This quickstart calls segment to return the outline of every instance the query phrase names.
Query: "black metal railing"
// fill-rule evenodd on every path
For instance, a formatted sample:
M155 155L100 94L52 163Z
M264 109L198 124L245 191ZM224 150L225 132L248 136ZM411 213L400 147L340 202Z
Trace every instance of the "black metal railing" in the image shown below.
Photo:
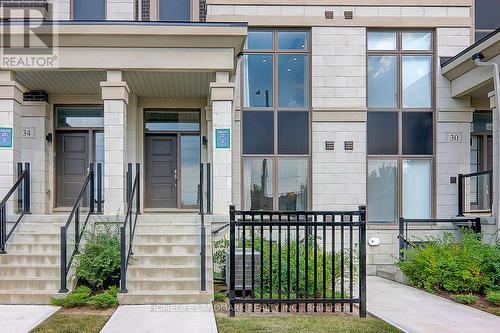
M95 209L96 199L96 191L99 198L102 188L102 183L99 176L97 179L97 191L95 190L96 180L96 174L95 170L96 164L91 162L87 176L84 181L81 189L68 218L66 223L60 227L60 249L61 253L60 260L60 293L64 293L68 292L67 283L67 277L75 255L78 254L80 244L91 214L101 213L102 206L100 198L97 200L98 210ZM83 216L83 223L81 223L81 207L85 207L89 210ZM102 164L97 162L97 170L102 170Z
M206 291L206 235L205 222L204 199L204 165L202 162L200 165L200 173L199 177L200 181L198 194L200 222L200 270L200 291Z
M450 231L454 229L470 229L477 233L481 233L481 221L479 217L467 218L445 219L406 219L403 217L399 217L399 232L398 236L399 242L399 255L400 259L404 259L404 251L411 245L424 244L430 233L435 234L438 232ZM413 229L409 226L413 224ZM432 229L428 227L432 225Z
M22 163L17 163L17 180L4 197L0 203L0 254L6 254L6 244L18 226L25 214L31 214L30 193L30 163L24 163L24 171ZM12 209L13 213L17 213L19 215L13 225L9 227L7 222L8 210L9 209L7 204L12 195L17 192L17 210L13 207Z
M363 206L357 211L237 211L234 206L230 206L230 233L229 264L230 315L234 317L236 310L235 306L239 303L242 312L251 311L298 311L325 312L329 311L352 312L354 304L359 304L359 316L366 317L366 212ZM355 295L356 283L358 288Z
M140 208L140 163L136 163L136 168L134 177L132 179L132 163L128 163L127 172L127 204L125 218L120 230L120 253L121 257L120 282L120 292L124 293L128 292L126 285L126 278L128 265L130 257L133 255L133 243L138 217L141 213ZM133 209L135 202L135 212Z
M458 216L464 216L464 214L492 213L493 191L493 171L490 170L467 174L458 174Z

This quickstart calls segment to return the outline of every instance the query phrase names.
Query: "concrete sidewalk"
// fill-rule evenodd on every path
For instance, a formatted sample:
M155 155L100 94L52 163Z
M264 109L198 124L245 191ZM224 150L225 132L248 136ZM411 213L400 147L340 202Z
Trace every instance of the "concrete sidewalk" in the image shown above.
M30 331L58 310L60 307L41 305L0 305L0 332L11 333L26 333Z
M388 322L406 332L417 333L451 332L456 333L496 333L500 332L500 318L482 311L463 305L454 302L402 284L378 277L369 276L367 280L367 308L370 313Z
M182 304L178 305L136 305L120 306L114 313L110 319L103 328L101 333L186 333L218 333L212 306L208 304L196 304L196 305Z

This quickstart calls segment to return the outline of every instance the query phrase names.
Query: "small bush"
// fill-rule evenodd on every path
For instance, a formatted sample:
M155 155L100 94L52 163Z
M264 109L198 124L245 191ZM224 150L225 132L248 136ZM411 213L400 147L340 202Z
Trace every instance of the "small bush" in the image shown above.
M213 244L214 249L213 254L213 262L221 268L225 268L225 255L226 251L229 247L229 240L227 239L219 239L221 240L214 241Z
M472 304L478 301L479 297L479 296L472 294L457 294L452 297L454 301L463 304Z
M86 242L84 250L77 258L77 264L76 275L79 285L84 285L89 287L95 291L101 291L111 286L115 286L119 284L120 272L120 247L118 233L118 228L108 225L85 235Z
M62 298L51 298L51 302L53 305L65 307L76 307L85 305L91 297L91 289L85 286L80 286L66 296Z
M118 300L117 296L119 291L118 288L113 286L113 287L108 288L105 292L99 294L93 295L87 303L89 305L90 305L102 308L106 308L114 306L118 304Z
M490 290L488 290L486 294L486 299L491 303L498 306L499 304L500 306L500 291Z
M226 293L220 292L218 292L214 294L214 300L218 302L220 302L224 301L227 297Z

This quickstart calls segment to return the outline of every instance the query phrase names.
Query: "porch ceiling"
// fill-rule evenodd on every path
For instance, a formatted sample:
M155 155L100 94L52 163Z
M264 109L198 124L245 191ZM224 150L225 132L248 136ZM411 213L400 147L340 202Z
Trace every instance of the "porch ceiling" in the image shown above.
M124 77L132 93L139 97L150 98L203 98L207 96L208 92L209 83L214 80L214 73L210 72L149 72L129 71L124 73ZM53 94L101 94L100 82L106 81L106 73L102 71L21 71L16 73L18 82L30 90L43 90Z

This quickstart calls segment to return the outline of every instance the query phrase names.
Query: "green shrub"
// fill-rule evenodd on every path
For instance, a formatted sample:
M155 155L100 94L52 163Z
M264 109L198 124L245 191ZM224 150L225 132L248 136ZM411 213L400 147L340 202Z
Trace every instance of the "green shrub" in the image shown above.
M498 285L500 281L500 248L498 244L494 245L483 244L481 236L470 231L462 231L460 242L452 234L446 234L441 238L432 238L420 245L411 246L405 252L404 260L400 260L397 264L406 275L414 286L425 289L429 291L444 290L452 292L479 292L494 285Z
M221 268L225 267L225 255L226 251L229 247L229 240L227 239L219 239L221 240L214 241L213 244L214 251L213 252L213 262L219 266Z
M227 297L226 293L220 292L218 292L214 294L214 300L220 302L224 301Z
M62 298L51 298L51 302L53 305L65 307L76 307L85 305L91 297L91 289L85 286L80 286L66 296Z
M479 296L472 294L457 294L452 297L454 301L463 304L472 304L478 301L479 297Z
M109 287L118 285L120 276L120 246L117 228L108 224L97 230L95 230L85 235L86 243L83 252L77 256L77 264L76 275L78 284L87 286L96 291L104 290Z
M87 303L89 305L90 305L102 308L106 308L117 305L118 303L118 299L117 297L119 290L117 287L113 286L109 288L104 292L99 294L93 295Z
M486 294L486 300L495 305L500 305L500 291L490 290L488 290Z

